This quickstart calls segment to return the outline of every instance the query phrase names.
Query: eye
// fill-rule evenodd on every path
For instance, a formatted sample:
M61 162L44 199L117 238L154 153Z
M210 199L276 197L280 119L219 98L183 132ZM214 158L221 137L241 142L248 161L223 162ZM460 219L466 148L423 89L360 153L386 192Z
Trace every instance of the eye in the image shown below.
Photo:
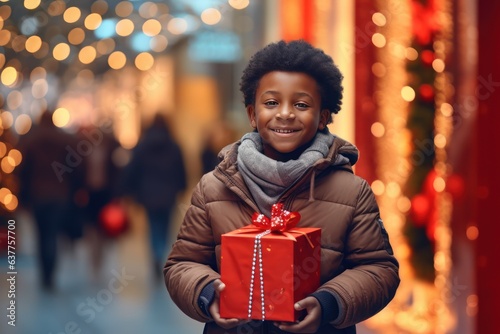
M273 100L268 101L264 102L264 105L269 106L277 106L278 104L278 102Z
M305 109L309 108L309 105L305 103L301 102L297 103L296 102L295 106L300 109Z

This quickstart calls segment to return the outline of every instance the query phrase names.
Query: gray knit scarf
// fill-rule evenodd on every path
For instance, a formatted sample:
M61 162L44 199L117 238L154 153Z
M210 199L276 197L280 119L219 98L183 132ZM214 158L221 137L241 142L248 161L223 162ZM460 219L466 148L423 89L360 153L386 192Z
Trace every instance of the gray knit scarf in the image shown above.
M288 188L297 180L318 160L327 156L329 149L333 143L335 137L330 133L326 133L318 132L312 143L300 156L297 160L290 160L286 162L282 162L271 159L264 155L262 143L260 136L257 132L252 132L244 135L241 140L241 144L238 149L237 161L239 169L261 213L270 216L271 207Z

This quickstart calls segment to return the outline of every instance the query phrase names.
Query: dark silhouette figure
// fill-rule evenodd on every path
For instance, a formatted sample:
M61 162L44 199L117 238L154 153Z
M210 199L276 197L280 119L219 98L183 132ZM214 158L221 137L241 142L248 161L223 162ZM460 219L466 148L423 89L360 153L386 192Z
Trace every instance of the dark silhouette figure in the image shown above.
M87 203L83 211L83 216L86 224L85 235L90 247L92 269L94 278L98 276L102 265L104 248L107 240L105 238L106 234L101 223L99 218L103 208L117 197L117 185L120 168L116 160L116 153L122 148L112 133L111 127L87 127L80 130L79 137L91 145L91 150L85 159L85 191Z
M124 180L125 192L133 196L136 201L144 206L149 224L149 231L153 270L157 278L161 278L161 269L166 259L166 249L171 215L179 193L186 188L186 174L181 149L172 137L163 117L157 115L150 127L146 129L138 144L133 150L131 160L124 170Z
M32 213L37 228L38 254L41 271L42 286L47 289L52 289L54 285L54 277L57 261L57 250L58 238L62 231L72 230L71 224L78 224L73 213L76 207L74 201L75 195L81 187L83 182L82 165L83 159L78 150L78 143L75 138L59 129L53 125L51 112L45 112L42 116L39 125L35 127L24 137L20 140L19 148L24 158L19 168L20 198L21 205Z

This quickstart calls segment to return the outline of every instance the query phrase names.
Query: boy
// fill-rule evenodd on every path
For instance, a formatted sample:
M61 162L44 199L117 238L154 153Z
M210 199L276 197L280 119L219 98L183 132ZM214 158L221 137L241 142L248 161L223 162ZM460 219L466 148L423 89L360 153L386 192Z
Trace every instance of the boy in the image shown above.
M267 45L253 56L243 74L240 85L250 123L255 130L246 134L237 142L221 151L222 160L214 171L205 175L197 185L177 239L164 269L166 285L173 300L184 313L197 320L207 322L204 333L355 333L355 324L372 316L384 308L393 297L399 284L398 263L394 256L371 189L365 180L353 175L351 166L357 161L358 151L354 146L328 132L327 124L340 109L342 94L342 75L329 56L304 41L280 42ZM249 224L253 213L258 212L270 216L271 205L282 202L286 210L299 212L302 218L297 227L318 227L322 229L321 252L321 285L317 291L295 304L295 310L306 310L306 316L297 323L280 323L221 318L219 314L219 293L226 286L219 280L221 235Z

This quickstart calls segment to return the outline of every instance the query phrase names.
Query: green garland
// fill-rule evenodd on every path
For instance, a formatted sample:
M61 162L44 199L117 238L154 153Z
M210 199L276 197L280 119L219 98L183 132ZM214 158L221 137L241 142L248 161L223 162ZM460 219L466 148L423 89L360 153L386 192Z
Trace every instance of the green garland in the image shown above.
M432 34L430 40L423 44L419 38L414 38L412 46L418 53L418 58L408 61L407 68L410 78L410 86L415 90L415 98L411 103L406 127L411 131L413 150L411 156L412 169L404 189L405 194L412 202L412 207L407 217L404 228L404 233L412 250L410 260L417 278L430 282L434 281L435 274L434 267L434 246L433 229L435 222L434 191L432 185L435 154L434 149L434 120L435 112L434 89L434 81L436 77L436 73L432 66L434 55L432 43L434 35Z

